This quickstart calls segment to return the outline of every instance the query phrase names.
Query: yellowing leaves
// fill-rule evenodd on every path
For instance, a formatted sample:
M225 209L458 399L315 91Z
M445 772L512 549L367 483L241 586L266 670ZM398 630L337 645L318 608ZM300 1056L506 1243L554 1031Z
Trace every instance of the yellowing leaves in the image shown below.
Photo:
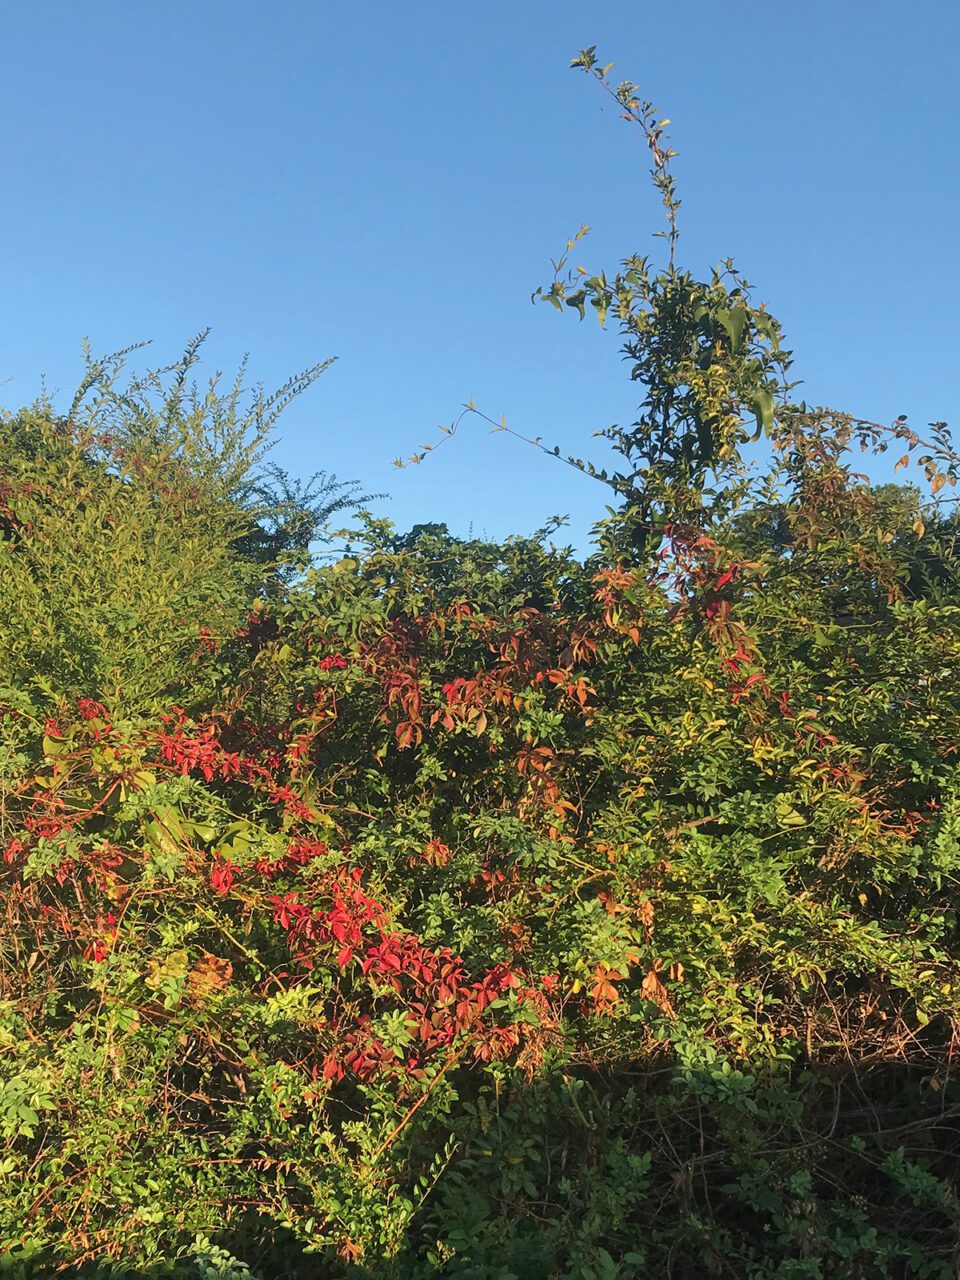
M782 827L804 826L807 822L806 818L800 813L786 800L782 799L776 803L775 811L778 824Z
M147 961L147 971L144 979L146 987L155 991L167 989L172 985L176 988L185 982L187 994L192 1003L200 1005L228 986L232 978L233 970L231 962L205 951L191 969L189 954L186 949L178 949L161 958L154 958Z
M184 949L171 952L161 959L154 958L147 961L147 972L144 980L147 987L156 991L170 981L179 981L186 976L189 964L188 952Z

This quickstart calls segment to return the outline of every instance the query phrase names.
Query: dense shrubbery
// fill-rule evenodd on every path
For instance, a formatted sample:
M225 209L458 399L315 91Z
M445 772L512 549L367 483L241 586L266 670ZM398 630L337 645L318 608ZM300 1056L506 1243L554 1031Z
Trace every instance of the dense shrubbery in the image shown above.
M0 462L2 622L2 931L0 935L0 1245L12 1270L204 1275L423 1277L950 1277L960 1248L955 1030L960 1006L956 896L960 858L960 579L956 520L909 488L871 485L852 471L851 446L920 445L903 421L888 430L791 402L777 326L729 273L701 284L674 269L659 274L631 259L620 276L555 280L547 297L619 316L645 401L638 427L614 438L628 466L608 478L619 501L586 562L551 544L556 531L495 545L363 518L338 556L304 567L317 522L352 495L326 484L313 503L253 480L273 404L241 408L240 392L189 396L186 365L119 391L114 370L98 365L67 419L42 405L8 420ZM645 130L670 213L669 155L653 116L626 85L620 101ZM955 477L947 436L936 427L924 464L935 495ZM740 453L754 426L772 442L767 470L754 476Z

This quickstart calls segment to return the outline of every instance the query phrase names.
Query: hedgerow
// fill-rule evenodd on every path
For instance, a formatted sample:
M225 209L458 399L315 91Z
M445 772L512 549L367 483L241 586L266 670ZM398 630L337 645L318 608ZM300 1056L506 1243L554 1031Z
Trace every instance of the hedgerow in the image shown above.
M589 558L556 545L557 527L497 544L358 516L339 551L309 561L319 521L357 495L328 482L314 502L256 480L274 408L320 370L296 379L275 402L188 388L191 361L121 389L116 368L98 363L66 418L42 404L8 419L0 468L0 578L7 597L0 662L3 922L0 931L0 1249L12 1274L432 1277L946 1277L955 1274L960 1237L955 1049L960 982L956 895L960 865L960 582L956 518L944 503L958 463L940 423L924 443L902 418L887 427L795 402L779 327L728 266L701 283L675 266L677 204L662 123L629 83L613 90L590 50L579 57L643 130L668 216L669 261L661 270L633 257L612 280L561 265L542 297L617 318L644 400L637 426L610 437L625 463L614 474L571 459L616 495ZM894 442L919 461L932 497L857 474L855 450L882 453ZM751 435L768 441L760 464L746 461Z

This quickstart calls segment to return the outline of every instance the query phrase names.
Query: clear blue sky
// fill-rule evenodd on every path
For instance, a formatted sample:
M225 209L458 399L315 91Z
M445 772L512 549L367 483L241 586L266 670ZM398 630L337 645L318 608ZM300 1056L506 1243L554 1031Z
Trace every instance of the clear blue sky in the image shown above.
M672 118L686 263L699 271L732 254L786 326L808 397L886 419L905 411L918 423L957 414L960 162L960 7L952 0L804 0L803 4L540 0L488 0L482 5L301 0L162 0L0 0L2 325L0 401L10 408L34 398L41 380L66 392L79 378L82 335L101 352L150 337L156 363L174 355L199 327L213 325L208 362L230 373L246 351L255 377L268 385L328 354L341 360L285 418L277 460L302 473L323 467L393 495L377 508L401 524L444 519L458 532L529 532L554 512L569 512L578 541L603 506L599 486L476 424L421 468L395 472L391 460L427 439L468 398L523 430L582 454L591 430L630 418L636 400L620 360L617 336L528 302L568 235L585 221L594 229L579 258L596 269L653 246L658 214L639 141L568 58L590 43Z

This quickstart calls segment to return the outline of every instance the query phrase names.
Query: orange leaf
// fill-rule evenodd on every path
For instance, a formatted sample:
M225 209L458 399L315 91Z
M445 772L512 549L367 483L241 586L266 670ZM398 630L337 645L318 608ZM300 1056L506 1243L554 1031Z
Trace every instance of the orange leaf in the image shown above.
M188 976L187 982L189 994L194 1001L199 1002L208 998L227 987L232 977L233 970L230 962L205 952Z

